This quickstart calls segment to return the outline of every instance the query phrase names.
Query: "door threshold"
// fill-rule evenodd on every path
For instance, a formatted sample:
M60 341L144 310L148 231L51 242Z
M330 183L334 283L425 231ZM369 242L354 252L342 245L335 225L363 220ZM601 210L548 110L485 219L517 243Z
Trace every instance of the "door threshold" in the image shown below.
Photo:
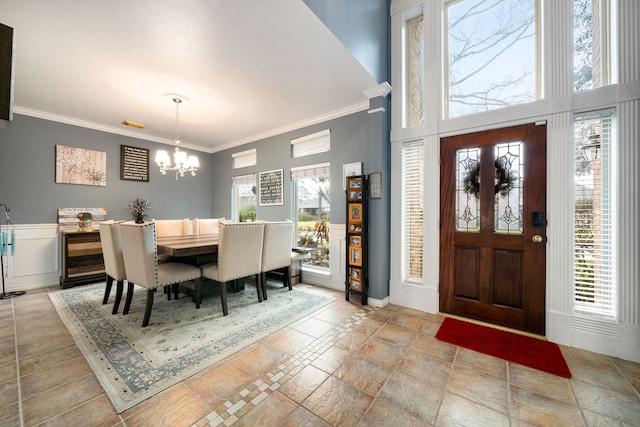
M444 317L447 317L462 321L464 321L482 326L488 327L508 332L529 337L543 340L548 342L546 336L533 333L500 325L475 319L449 313L439 312L438 314Z

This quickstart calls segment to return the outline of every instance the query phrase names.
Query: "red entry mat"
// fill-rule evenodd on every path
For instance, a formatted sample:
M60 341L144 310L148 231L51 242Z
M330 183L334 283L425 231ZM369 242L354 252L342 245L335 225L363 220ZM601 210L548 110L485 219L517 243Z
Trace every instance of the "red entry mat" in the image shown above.
M571 373L558 345L550 342L535 338L504 331L446 317L436 335L437 339L515 363L566 378L571 378Z

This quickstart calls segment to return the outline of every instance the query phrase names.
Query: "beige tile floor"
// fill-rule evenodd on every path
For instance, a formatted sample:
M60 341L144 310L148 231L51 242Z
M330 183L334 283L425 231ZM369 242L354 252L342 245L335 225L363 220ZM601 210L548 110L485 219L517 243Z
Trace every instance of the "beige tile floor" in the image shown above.
M298 285L335 296L337 301L324 309L264 339L188 379L120 414L116 412L49 300L46 289L31 291L17 299L0 301L0 426L210 426L223 425L246 426L531 426L640 426L640 364L570 348L562 348L574 377L570 379L560 378L438 341L434 336L443 317L391 305L382 309L362 308L357 297L346 303L342 293L306 285Z

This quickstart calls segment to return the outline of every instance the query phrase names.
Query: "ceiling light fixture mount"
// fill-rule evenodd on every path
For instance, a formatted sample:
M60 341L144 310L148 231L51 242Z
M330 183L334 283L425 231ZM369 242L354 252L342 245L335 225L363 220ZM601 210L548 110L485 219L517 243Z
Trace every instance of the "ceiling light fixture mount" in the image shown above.
M165 97L170 98L176 105L176 137L174 141L175 145L175 149L173 155L174 165L172 166L168 152L164 150L159 150L156 154L155 160L162 174L165 175L167 171L175 171L177 181L179 177L184 177L185 172L190 172L192 176L195 176L199 165L198 157L194 155L188 156L186 152L180 150L180 142L181 144L179 125L179 105L184 101L188 101L188 98L177 94L166 94Z

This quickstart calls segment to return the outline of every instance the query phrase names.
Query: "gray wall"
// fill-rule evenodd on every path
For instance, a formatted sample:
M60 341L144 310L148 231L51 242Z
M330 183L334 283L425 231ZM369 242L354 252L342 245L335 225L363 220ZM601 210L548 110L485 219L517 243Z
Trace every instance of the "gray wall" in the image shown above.
M390 7L390 0L304 0L304 2L332 32L373 77L378 82L390 81L389 73Z
M284 206L257 206L257 218L264 220L276 220L293 219L293 208L291 202L292 185L290 179L290 171L292 167L331 162L331 222L344 224L346 220L346 199L342 184L342 164L362 161L366 173L369 148L368 140L369 134L369 113L362 112L283 134L213 154L212 164L214 177L213 196L214 204L212 209L214 216L230 218L231 212L231 181L233 176L256 173L278 169L284 169L285 182L284 189ZM291 158L291 140L326 129L331 129L331 152L299 158ZM232 170L232 154L253 148L257 149L257 166Z
M304 0L305 4L312 10L379 83L390 82L390 0ZM369 276L370 296L380 299L389 296L390 260L390 199L389 195L390 183L390 99L393 93L387 97L375 99L370 103L372 108L384 107L384 112L371 114L368 132L368 150L365 159L365 170L369 172L382 171L382 199L370 201Z
M45 120L14 114L14 119L8 129L0 130L0 203L6 204L11 210L11 220L17 224L57 223L57 209L61 207L106 208L109 219L130 219L128 210L123 209L133 197L140 195L148 197L151 205L149 216L158 219L211 217L211 194L212 172L209 153L194 152L200 157L201 165L196 177L186 176L176 182L174 174L162 176L153 162L156 149L173 149L170 146ZM55 145L62 145L107 152L107 183L105 187L55 183ZM120 144L150 149L150 179L148 183L120 180Z

